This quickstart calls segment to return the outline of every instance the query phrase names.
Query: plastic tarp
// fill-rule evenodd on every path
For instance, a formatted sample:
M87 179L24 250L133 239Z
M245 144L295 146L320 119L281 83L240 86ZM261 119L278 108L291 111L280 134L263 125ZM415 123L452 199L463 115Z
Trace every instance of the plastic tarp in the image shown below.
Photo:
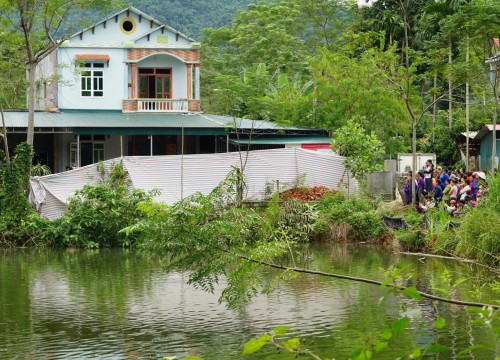
M347 187L354 193L357 189L357 181L350 177L343 164L344 158L332 153L318 152L294 148L265 150L237 153L239 152L193 155L124 157L104 161L105 166L109 168L112 163L121 161L128 174L132 188L148 191L156 189L161 193L155 199L162 203L172 204L196 192L207 194L223 181L234 166L241 167L241 161L246 163L244 172L248 186L245 199L255 201L265 200L267 185L279 181L281 187L292 184L303 177L305 186L325 186L335 190ZM86 184L98 184L100 177L97 163L88 166L42 177L32 178L30 186L30 202L44 218L55 219L63 215L69 198Z

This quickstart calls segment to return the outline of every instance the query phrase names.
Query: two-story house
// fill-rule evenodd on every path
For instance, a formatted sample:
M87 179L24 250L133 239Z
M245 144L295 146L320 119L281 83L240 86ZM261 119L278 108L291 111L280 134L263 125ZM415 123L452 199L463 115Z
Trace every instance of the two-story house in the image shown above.
M206 115L201 112L200 91L200 43L131 6L70 37L40 63L37 69L37 92L34 147L39 160L48 165L56 172L61 171L67 166L83 166L100 161L126 155L160 155L225 152L231 150L231 144L242 140L233 138L230 124L235 122L229 117ZM276 140L263 143L260 148L283 147L286 141L281 138L285 134L294 136L287 144L327 144L326 132L318 130L284 129L272 123L243 121L237 123L238 134L279 135ZM6 117L11 145L25 140L27 112L7 112ZM310 139L311 135L324 137Z

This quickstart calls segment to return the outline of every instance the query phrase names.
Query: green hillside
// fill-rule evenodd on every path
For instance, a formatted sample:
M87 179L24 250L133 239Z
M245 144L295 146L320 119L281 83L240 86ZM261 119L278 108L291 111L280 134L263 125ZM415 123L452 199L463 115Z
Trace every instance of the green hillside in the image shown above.
M133 0L130 4L140 10L174 28L192 37L197 40L200 40L203 28L218 27L230 24L234 13L240 10L246 9L247 5L256 2L256 0L165 0L161 1L157 0Z

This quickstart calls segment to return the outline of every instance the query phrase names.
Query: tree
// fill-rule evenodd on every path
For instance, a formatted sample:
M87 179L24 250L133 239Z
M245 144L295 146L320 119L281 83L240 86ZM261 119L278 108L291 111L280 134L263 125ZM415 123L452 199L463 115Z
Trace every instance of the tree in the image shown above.
M498 59L498 53L494 53L499 51L494 42L494 39L499 37L500 33L500 9L497 2L492 0L472 0L468 4L461 7L459 11L448 19L446 26L444 30L449 33L461 33L469 45L465 48L470 51L471 63L466 69L467 73L467 80L473 83L472 90L483 94L488 94L488 98L483 101L484 106L491 115L494 129L496 129L499 109L499 96L498 91L500 79L499 73L500 69L500 62ZM493 170L497 167L495 153L496 155L496 130L493 131L492 153L491 166Z
M359 125L364 119L350 119L347 124L336 131L332 139L331 143L333 150L338 152L339 155L347 157L344 163L346 168L350 170L353 176L359 180L363 180L366 174L381 169L381 161L385 152L383 145L373 132L368 133Z
M269 83L265 96L261 100L266 112L266 116L269 120L273 120L281 123L292 124L296 124L300 122L303 117L307 117L311 114L314 89L314 82L311 80L303 81L299 73L298 73L290 79L284 74L279 74L274 82Z
M332 45L346 24L351 21L351 13L340 1L322 0L282 0L274 2L263 2L249 5L247 10L234 15L233 24L216 29L205 29L202 43L202 60L204 65L202 75L202 89L205 111L220 113L220 109L212 106L216 94L212 89L220 89L224 80L231 80L226 77L242 77L244 72L253 69L260 64L265 64L271 85L267 92L269 96L266 100L282 97L284 91L272 91L278 81L282 81L285 77L296 85L295 79L300 78L302 85L307 84L311 78L308 59L318 46ZM266 101L266 105L272 108L277 108L270 101ZM249 108L249 112L242 114L248 116L256 112ZM268 118L273 119L272 113Z
M324 47L329 48L336 43L337 40L347 28L351 25L355 18L355 14L351 9L347 8L345 2L338 0L295 0L299 10L302 15L300 19L304 22L303 31L303 36L311 49L315 51L317 47Z
M9 25L9 31L16 34L22 34L25 49L28 75L28 87L27 100L28 114L27 143L32 146L34 138L34 116L36 81L36 69L39 63L59 46L70 35L62 35L61 32L64 22L72 11L80 11L88 9L95 9L104 10L118 6L117 0L110 1L100 0L2 0L0 4L0 11L3 16L3 22Z
M386 141L388 154L392 152L401 150L402 143L395 149L389 149L393 144L386 140L406 134L408 126L408 117L401 99L392 87L392 83L384 76L380 76L380 71L389 72L398 66L399 58L394 46L385 51L380 49L383 45L383 37L375 33L363 33L359 34L349 33L342 38L334 51L322 49L310 61L313 78L316 87L314 112L307 118L303 118L298 124L304 126L311 125L333 130L345 124L347 119L356 119L366 130L375 132L381 140ZM382 42L379 48L374 46L381 38Z
M0 72L0 105L5 109L11 109L22 108L25 106L26 76L26 70L24 66L26 54L23 48L23 41L20 34L10 34L6 32L0 32L0 68L10 70ZM12 59L19 59L19 64L14 63Z

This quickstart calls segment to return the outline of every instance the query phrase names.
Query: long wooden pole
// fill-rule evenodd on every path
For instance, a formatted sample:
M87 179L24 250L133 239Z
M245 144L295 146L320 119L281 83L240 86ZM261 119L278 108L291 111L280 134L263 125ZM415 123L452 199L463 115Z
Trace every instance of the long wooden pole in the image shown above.
M184 197L183 195L184 181L184 127L182 124L181 133L181 201Z
M453 106L452 102L453 92L453 88L451 74L451 70L450 68L450 72L448 76L448 112L449 126L449 130L453 129L452 128L453 118ZM450 37L449 42L449 54L448 63L450 67L451 67L452 63L452 41Z
M469 150L470 120L470 114L469 97L470 85L468 80L467 79L466 86L466 159L465 164L466 168L466 172L469 172ZM468 65L470 56L469 51L469 37L467 37L466 54L466 62Z
M80 144L80 135L77 135L77 162L76 166L79 167L81 166L81 159L80 161L81 156L80 151L81 153Z

